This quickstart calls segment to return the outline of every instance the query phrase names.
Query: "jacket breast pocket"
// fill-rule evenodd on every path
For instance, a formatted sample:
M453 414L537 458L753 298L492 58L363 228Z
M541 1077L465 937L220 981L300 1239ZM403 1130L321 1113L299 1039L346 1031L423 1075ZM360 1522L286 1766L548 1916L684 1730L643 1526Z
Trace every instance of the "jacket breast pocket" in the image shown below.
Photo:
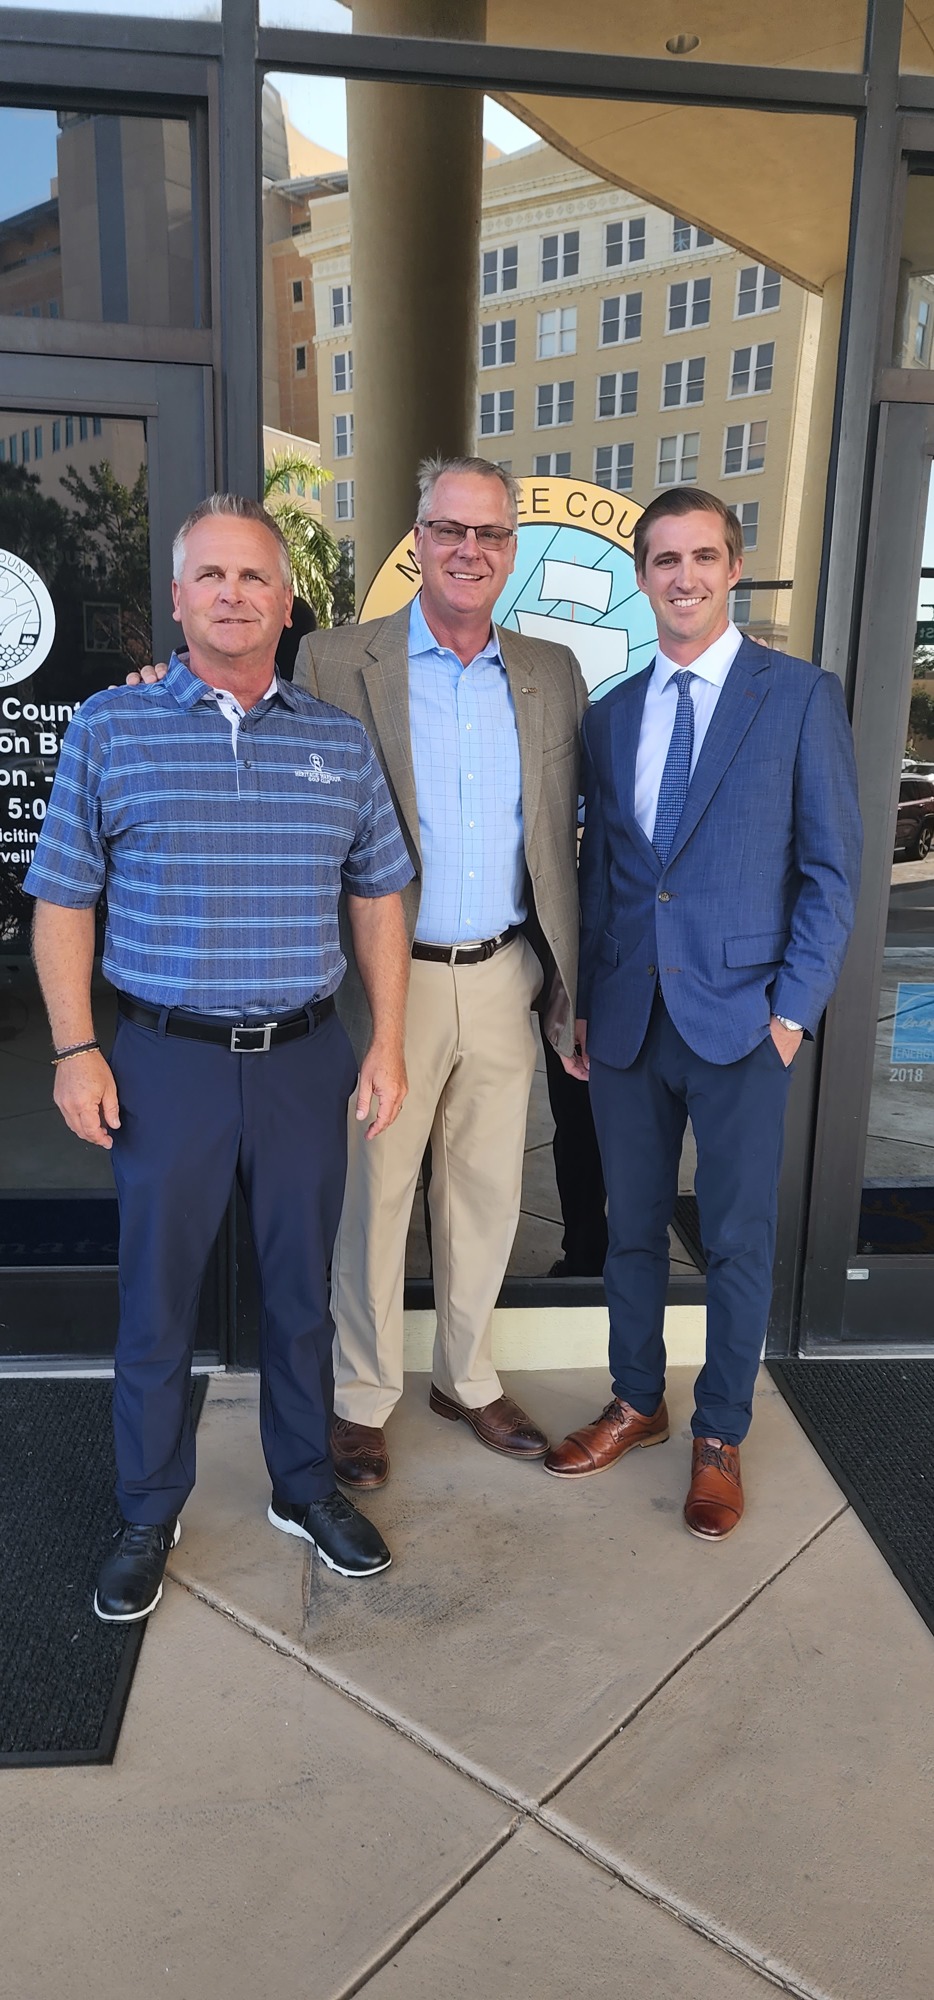
M732 968L737 968L778 965L783 961L788 942L788 932L772 932L729 938L724 941L725 966Z

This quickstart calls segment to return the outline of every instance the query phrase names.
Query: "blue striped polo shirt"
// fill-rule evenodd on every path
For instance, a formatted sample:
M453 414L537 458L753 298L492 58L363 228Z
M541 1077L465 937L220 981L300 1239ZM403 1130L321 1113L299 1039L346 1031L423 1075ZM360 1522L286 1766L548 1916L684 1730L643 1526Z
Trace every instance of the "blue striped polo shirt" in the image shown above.
M67 729L46 817L23 887L35 897L65 907L92 908L106 888L107 912L103 973L117 988L158 1006L180 1006L197 1012L271 1016L333 994L346 968L338 933L338 894L377 897L401 889L414 874L375 754L360 722L284 682L243 717L235 736L211 689L175 656L159 684L100 692L82 705Z

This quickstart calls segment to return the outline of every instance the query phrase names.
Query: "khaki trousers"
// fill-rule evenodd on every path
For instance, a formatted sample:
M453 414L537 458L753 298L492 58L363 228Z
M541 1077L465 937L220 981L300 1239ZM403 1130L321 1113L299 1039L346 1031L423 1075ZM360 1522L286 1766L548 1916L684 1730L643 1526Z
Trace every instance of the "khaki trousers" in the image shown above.
M541 965L522 935L482 964L457 967L412 959L405 1048L410 1091L396 1123L370 1142L349 1105L349 1170L332 1271L332 1308L335 1319L335 1413L354 1422L382 1427L403 1390L403 1295L406 1239L425 1144L431 1140L432 1172L429 1196L437 1325L432 1378L439 1390L470 1408L481 1408L503 1394L492 1360L492 1313L513 1243L519 1215L528 1100L537 1055L529 1008L542 982Z

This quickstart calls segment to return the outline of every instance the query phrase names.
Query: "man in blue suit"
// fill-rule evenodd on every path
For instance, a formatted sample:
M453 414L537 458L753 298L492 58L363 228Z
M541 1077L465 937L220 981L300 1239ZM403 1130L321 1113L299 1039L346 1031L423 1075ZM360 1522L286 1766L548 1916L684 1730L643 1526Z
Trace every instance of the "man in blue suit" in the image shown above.
M682 487L653 500L636 526L636 578L655 611L660 646L653 667L589 709L584 722L585 829L581 857L580 1073L588 1073L608 1195L609 1249L605 1271L613 1397L599 1418L553 1447L543 1463L555 1475L574 1479L603 1470L632 1449L668 1439L663 1328L668 1274L668 1228L675 1204L683 1133L690 1115L697 1147L696 1190L707 1262L707 1359L695 1386L692 1475L684 1516L691 1533L716 1541L736 1527L743 1510L739 1447L750 1425L753 1389L770 1307L779 1168L790 1070L803 1035L813 1036L838 978L853 920L861 843L854 760L842 689L836 676L744 640L728 616L728 595L742 573L742 536L737 518L713 494Z

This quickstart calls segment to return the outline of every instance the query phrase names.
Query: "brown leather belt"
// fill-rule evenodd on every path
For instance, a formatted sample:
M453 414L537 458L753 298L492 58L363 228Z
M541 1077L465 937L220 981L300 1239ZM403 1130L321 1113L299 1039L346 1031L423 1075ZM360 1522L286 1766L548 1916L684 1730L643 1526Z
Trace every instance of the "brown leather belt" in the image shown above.
M332 996L305 1008L294 1010L275 1020L254 1022L247 1021L235 1022L221 1016L200 1015L179 1010L170 1010L165 1021L165 1034L221 1046L235 1053L266 1053L273 1046L309 1035L334 1012L335 1004ZM164 1012L160 1009L121 993L118 997L118 1011L132 1023L157 1030Z
M518 927L511 927L493 938L476 943L447 945L425 943L417 940L413 942L411 954L413 958L435 963L466 965L472 965L484 962L519 935Z

